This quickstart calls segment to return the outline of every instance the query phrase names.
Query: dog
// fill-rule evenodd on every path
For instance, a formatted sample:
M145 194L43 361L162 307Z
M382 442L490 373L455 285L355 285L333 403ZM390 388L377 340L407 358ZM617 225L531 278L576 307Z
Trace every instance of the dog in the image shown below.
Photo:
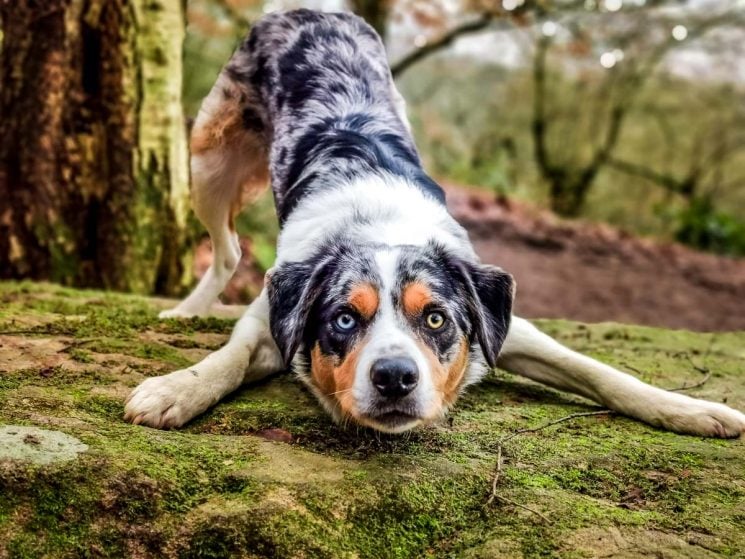
M290 367L338 422L350 421L382 432L397 433L440 420L468 387L496 366L556 388L579 394L620 413L661 428L683 433L724 438L739 437L745 430L745 415L725 405L662 390L564 347L526 321L511 314L516 282L501 268L480 263L463 228L446 211L444 191L423 171L406 115L404 100L394 85L380 38L370 26L353 14L301 10L267 15L257 22L222 71L198 113L190 138L193 208L211 236L214 261L193 292L175 308L161 313L162 317L187 317L207 314L235 270L241 254L234 226L235 215L271 181L280 226L276 264L266 273L264 289L240 318L227 344L190 368L148 379L135 388L125 403L125 420L156 428L179 428L241 386Z

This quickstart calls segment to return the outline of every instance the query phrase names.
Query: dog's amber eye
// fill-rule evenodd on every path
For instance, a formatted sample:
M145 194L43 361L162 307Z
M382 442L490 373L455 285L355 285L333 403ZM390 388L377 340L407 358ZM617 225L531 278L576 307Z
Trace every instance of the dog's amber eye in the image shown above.
M333 322L334 325L337 330L343 333L347 333L351 331L356 327L357 323L355 317L351 314L347 312L343 312L336 316Z
M426 315L425 321L428 327L434 330L440 329L444 325L445 321L444 315L440 312L431 312Z

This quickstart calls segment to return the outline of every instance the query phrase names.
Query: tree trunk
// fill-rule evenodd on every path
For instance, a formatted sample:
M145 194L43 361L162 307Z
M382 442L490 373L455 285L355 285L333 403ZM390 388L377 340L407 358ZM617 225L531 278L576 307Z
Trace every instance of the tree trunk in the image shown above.
M187 243L188 175L186 139L181 104L181 49L184 33L183 0L0 0L3 45L0 54L0 277L46 279L66 284L142 292L175 293L188 281Z
M583 182L580 180L568 178L565 174L556 174L558 175L550 178L550 204L551 210L560 216L574 218L578 217L581 213L584 207L589 188L592 183L592 179L588 182Z

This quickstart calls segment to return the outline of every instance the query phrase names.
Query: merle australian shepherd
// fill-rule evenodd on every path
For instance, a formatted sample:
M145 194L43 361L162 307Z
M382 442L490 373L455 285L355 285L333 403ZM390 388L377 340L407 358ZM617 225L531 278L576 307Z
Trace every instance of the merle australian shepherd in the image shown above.
M126 400L125 419L155 428L180 427L242 385L291 367L333 417L394 434L442 419L466 387L497 366L559 389L577 393L628 416L677 432L719 437L738 437L745 429L745 415L724 405L662 390L566 348L511 313L515 287L512 277L500 268L480 263L463 228L447 212L443 190L422 169L406 115L404 101L393 83L382 41L372 28L355 15L302 10L268 15L258 22L224 68L200 110L190 137L194 211L210 233L215 260L192 294L163 317L206 315L233 274L241 254L233 223L235 215L270 182L281 227L276 264L266 275L264 289L238 322L228 344L191 367L144 381Z

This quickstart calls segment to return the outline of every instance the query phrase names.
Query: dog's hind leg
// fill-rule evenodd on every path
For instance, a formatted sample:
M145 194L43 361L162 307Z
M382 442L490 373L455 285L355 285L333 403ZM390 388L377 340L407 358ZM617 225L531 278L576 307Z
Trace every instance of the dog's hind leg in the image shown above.
M282 358L272 338L269 327L269 307L266 292L262 294L251 304L237 324L228 343L193 366L165 375L147 379L134 389L126 400L124 419L130 422L163 429L179 427L205 411L244 383L256 381L282 369L283 365Z
M497 363L499 367L559 389L579 394L630 417L636 418L652 425L676 432L724 438L735 438L745 432L745 415L723 404L701 400L653 387L629 375L568 349L538 330L525 320L514 317Z
M191 150L192 202L195 213L206 228L211 238L213 259L210 267L191 294L176 307L159 314L163 318L207 315L232 276L241 258L241 251L233 220L244 205L259 195L268 183L268 143L259 105L251 88L242 81L238 83L225 69L202 104L192 131L190 144Z

